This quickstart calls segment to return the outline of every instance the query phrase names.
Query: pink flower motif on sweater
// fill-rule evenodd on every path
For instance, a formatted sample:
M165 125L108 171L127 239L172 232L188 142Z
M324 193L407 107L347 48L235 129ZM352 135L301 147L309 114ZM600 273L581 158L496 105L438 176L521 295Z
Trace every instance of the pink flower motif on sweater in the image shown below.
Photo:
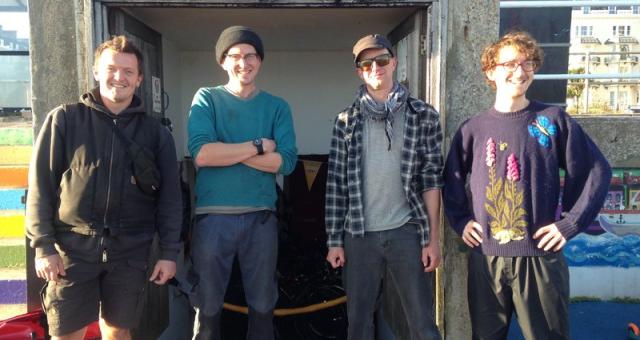
M496 145L495 141L491 138L489 138L486 143L486 163L488 167L492 167L495 163L496 159Z
M510 154L507 160L507 180L514 182L515 182L519 181L520 177L519 170L519 166L518 161L514 153Z
M518 160L513 152L507 157L506 180L497 175L496 166L496 144L493 138L489 138L486 143L486 164L488 168L488 184L486 188L484 206L489 218L489 227L491 234L494 239L498 240L499 244L505 244L509 242L523 240L526 233L527 224L526 217L526 212L523 206L523 199L524 195L523 190L518 188L516 182L520 181L520 172ZM505 151L507 147L507 142L500 142L500 151Z

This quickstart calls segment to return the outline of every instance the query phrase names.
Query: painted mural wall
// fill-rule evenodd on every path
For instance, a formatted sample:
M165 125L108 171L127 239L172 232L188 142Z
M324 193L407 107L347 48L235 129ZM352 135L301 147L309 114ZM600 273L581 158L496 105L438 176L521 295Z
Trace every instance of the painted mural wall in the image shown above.
M620 168L614 170L608 194L599 214L586 231L569 241L564 250L571 271L571 296L586 296L597 297L606 299L618 297L640 298L640 168ZM562 210L559 205L558 213Z
M27 176L33 141L32 123L30 117L26 119L19 116L0 117L0 254L3 258L0 262L0 319L26 312L26 274L24 260L24 254L25 236L24 228L25 208L25 194L27 187Z

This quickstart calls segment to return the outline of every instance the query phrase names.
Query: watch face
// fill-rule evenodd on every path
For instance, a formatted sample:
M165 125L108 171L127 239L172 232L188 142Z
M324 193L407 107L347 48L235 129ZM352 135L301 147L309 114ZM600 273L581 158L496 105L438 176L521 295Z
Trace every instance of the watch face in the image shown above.
M260 145L262 145L262 140L259 138L255 139L254 138L253 144L257 146Z

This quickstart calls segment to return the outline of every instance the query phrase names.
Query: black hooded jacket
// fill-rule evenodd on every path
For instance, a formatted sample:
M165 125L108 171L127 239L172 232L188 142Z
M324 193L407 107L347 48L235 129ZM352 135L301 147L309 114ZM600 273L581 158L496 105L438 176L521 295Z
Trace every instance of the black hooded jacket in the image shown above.
M27 200L26 230L37 257L49 256L58 252L88 261L105 261L105 250L111 259L146 256L155 230L159 233L161 251L160 258L175 261L180 247L180 234L182 218L182 206L175 146L170 132L156 120L146 115L141 100L135 95L130 106L115 116L102 103L97 88L82 95L80 103L60 106L49 113L41 129L35 145L29 171L29 188ZM154 196L143 193L136 185L132 173L131 161L125 152L125 143L113 132L113 123L131 139L137 124L141 124L133 139L153 152L162 178L160 192ZM108 227L110 237L108 246L102 238Z

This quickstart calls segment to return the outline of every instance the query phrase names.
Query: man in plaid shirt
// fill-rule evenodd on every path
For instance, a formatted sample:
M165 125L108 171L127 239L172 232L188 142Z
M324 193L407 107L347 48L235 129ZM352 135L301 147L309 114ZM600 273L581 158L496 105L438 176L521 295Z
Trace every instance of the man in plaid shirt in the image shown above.
M440 261L439 234L440 189L442 185L441 131L438 114L433 107L411 96L403 85L393 80L393 74L397 65L390 42L381 34L364 36L355 44L353 51L357 74L363 80L353 104L338 115L334 126L329 159L326 200L327 245L329 249L327 259L334 268L344 266L343 276L347 295L348 339L374 339L374 316L384 277L388 273L398 291L412 339L439 339L440 335L433 319L431 277Z

